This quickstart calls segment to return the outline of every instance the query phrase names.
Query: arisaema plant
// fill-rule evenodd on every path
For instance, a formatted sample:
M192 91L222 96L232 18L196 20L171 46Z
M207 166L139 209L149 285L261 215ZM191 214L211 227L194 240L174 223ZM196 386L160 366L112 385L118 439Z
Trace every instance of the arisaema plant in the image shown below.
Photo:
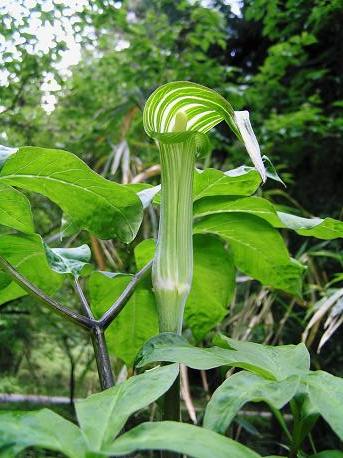
M189 82L173 82L158 88L147 101L143 115L144 126L148 135L156 141L160 152L162 174L160 223L156 251L153 241L144 241L135 248L136 274L115 275L111 272L89 272L90 251L87 247L55 249L47 247L36 233L28 199L14 187L42 194L60 206L76 227L104 239L114 238L130 244L136 237L148 199L132 187L119 185L94 173L78 158L69 152L32 147L0 150L0 224L7 227L0 237L0 305L29 293L45 306L84 329L91 337L103 392L77 404L76 408L80 429L51 412L27 413L12 413L0 416L0 455L11 456L33 445L60 451L70 457L128 455L136 450L163 449L200 458L230 456L246 458L259 457L256 453L223 436L237 412L247 402L265 401L269 404L289 442L289 457L298 456L305 438L319 416L323 417L339 436L343 438L343 421L336 408L342 398L342 380L321 371L310 372L309 355L304 345L269 347L216 336L215 347L198 349L181 336L185 304L192 307L186 323L195 338L200 340L227 314L228 294L219 299L220 315L212 314L217 289L234 290L235 268L264 284L299 297L303 267L291 258L278 228L291 229L304 236L313 236L327 240L343 236L343 223L332 219L307 219L279 212L265 199L253 195L267 175L247 111L235 112L229 103L215 91ZM166 394L162 410L164 419L180 421L179 402L178 367L180 363L202 370L223 366L232 366L244 370L232 376L217 390L207 408L204 419L204 428L172 422L144 423L117 438L130 415ZM195 172L196 157L208 149L207 132L223 120L245 146L254 166L227 172L211 169ZM158 333L154 298L147 275L153 262L152 282L156 300L160 334L148 341L139 354L136 367L163 362L163 366L131 378L115 387L109 352L120 358L132 369L135 354L143 342ZM50 297L62 284L61 275L72 280L80 300L80 313ZM295 428L290 432L279 410L290 401ZM78 278L83 275L87 278L88 301ZM167 362L177 363L166 367Z
M192 230L193 216L193 199L192 195L195 157L208 147L206 132L224 120L237 137L244 143L252 161L260 174L263 181L267 178L258 143L252 129L247 111L235 112L229 102L216 92L203 86L189 82L182 81L167 84L158 88L149 98L144 108L143 121L146 133L156 141L160 150L161 168L161 202L159 230L156 253L154 258L152 279L158 307L160 331L181 332L184 307L191 288L193 268Z

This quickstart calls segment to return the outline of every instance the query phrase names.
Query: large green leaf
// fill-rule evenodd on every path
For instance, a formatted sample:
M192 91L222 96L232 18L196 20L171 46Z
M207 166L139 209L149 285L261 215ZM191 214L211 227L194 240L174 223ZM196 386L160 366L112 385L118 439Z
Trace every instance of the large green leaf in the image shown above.
M295 230L299 234L303 236L312 236L321 239L328 240L343 237L343 222L330 218L321 219L319 218L304 218L290 214L285 213L281 212L277 212L279 218L284 226L284 227Z
M280 409L290 401L294 396L299 385L299 376L292 376L280 381L272 381L246 371L242 371L229 377L214 393L206 408L204 419L204 427L213 430L217 432L224 433L239 410L248 402L266 402L274 408Z
M133 295L118 316L106 330L106 337L110 352L123 360L127 365L131 366L138 350L147 339L158 333L158 321L154 296L151 289L142 285L138 285ZM92 308L96 316L100 317L113 303L117 299L131 280L131 275L122 275L111 278L99 272L95 272L90 276L89 285L90 299Z
M91 251L88 245L83 245L79 247L73 248L51 248L45 245L47 259L52 270L58 273L63 274L71 274L76 277L80 276L82 274L88 273L91 269L89 262L91 258Z
M194 268L192 286L191 291L186 303L185 312L185 323L191 328L193 336L198 340L204 338L209 331L224 318L228 311L227 307L233 296L235 285L235 269L233 263L232 255L224 248L223 243L214 236L204 235L197 235L193 237L194 249Z
M183 363L192 368L205 370L225 365L243 368L271 380L282 380L290 376L306 374L309 369L309 354L304 344L294 345L287 345L275 347L249 342L243 342L223 337L221 343L229 348L214 347L210 348L198 348L191 345L181 336L171 333L163 333L149 340L143 347L137 357L136 363L139 368L148 364L163 361Z
M47 409L34 412L12 412L0 414L0 446L3 447L9 446L9 449L1 456L11 456L5 454L10 452L16 454L29 447L39 447L60 452L71 458L81 458L86 457L86 448L84 440L80 430L72 423L53 412Z
M221 196L220 195L203 198L194 203L194 216L197 218L216 213L248 213L259 217L265 220L273 226L279 228L291 229L304 236L312 236L321 239L333 239L343 237L343 222L330 218L321 219L319 218L304 218L290 214L276 211L274 207L268 200L258 197L243 197Z
M217 235L230 242L232 249L236 266L243 272L260 281L264 284L295 294L300 295L301 283L303 268L299 263L290 259L289 255L284 242L278 231L265 221L253 215L242 213L229 213L225 214L217 214L208 216L195 223L194 228L194 233L212 233Z
M197 218L206 216L217 213L246 213L257 216L265 220L273 226L276 227L282 227L282 224L272 204L268 201L260 197L216 196L204 198L194 203L194 216Z
M332 375L323 371L316 371L309 373L305 380L310 401L313 406L329 424L335 433L343 440L343 416L342 412L343 400L343 379Z
M65 151L32 147L23 147L7 159L0 173L0 182L9 184L43 194L60 206L76 225L92 232L101 238L109 239L118 236L124 242L131 242L136 234L140 225L142 217L142 205L140 200L134 192L123 186L107 180L93 172L85 163L76 156Z
M92 450L99 450L109 444L110 441L114 439L123 427L131 414L149 405L163 395L172 385L178 374L178 365L175 364L162 367L155 368L140 375L131 377L126 381L102 392L91 396L86 399L77 402L76 407L77 417L81 428L88 442L89 446Z
M4 225L16 229L21 232L30 233L34 233L34 228L30 204L27 198L21 193L12 187L0 184L0 225Z
M223 172L215 169L196 170L194 175L193 194L193 199L196 201L207 196L249 196L257 190L261 182L261 179L256 169L240 167L239 169L235 169L227 172Z
M48 263L42 240L39 235L0 235L0 255L13 265L17 270L34 284L49 294L55 292L62 283L62 278L56 273L52 271ZM11 282L10 278L6 273L0 272L0 284L3 288L8 285L5 289L0 290L0 304L27 294L27 293L14 282Z
M138 450L168 450L177 452L195 458L226 458L230 457L235 458L257 458L260 456L240 443L209 430L188 424L167 421L167 422L144 423L131 430L120 437L111 445L103 449L106 453L120 456L132 453Z

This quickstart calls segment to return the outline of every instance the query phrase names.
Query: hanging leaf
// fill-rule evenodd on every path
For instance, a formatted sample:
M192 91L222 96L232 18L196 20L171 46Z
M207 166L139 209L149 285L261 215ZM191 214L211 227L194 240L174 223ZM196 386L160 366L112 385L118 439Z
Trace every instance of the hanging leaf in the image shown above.
M5 183L43 194L61 207L77 227L86 229L101 238L107 239L115 237L119 237L123 242L129 242L133 240L140 226L142 217L142 205L136 194L126 187L107 180L93 172L85 163L76 156L66 151L33 147L22 147L7 159L0 173L0 183Z
M61 274L72 274L75 278L83 274L89 274L92 268L89 262L91 258L91 251L88 245L83 245L76 248L50 248L45 243L45 248L47 259L52 270Z

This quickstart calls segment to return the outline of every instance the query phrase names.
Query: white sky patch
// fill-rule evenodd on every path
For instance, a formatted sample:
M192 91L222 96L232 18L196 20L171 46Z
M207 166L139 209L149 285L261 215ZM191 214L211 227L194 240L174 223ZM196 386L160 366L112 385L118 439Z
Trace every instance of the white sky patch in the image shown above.
M24 0L21 5L17 0L0 0L0 11L10 14L15 20L17 26L24 25L23 19L30 15L29 24L24 31L37 37L37 44L34 46L28 46L28 52L41 52L46 53L53 47L56 42L66 42L66 50L62 52L60 61L55 65L62 77L69 77L71 73L70 68L80 62L81 58L81 47L74 35L73 26L73 21L77 20L74 15L83 10L83 8L89 4L89 0L53 0ZM55 107L57 99L54 93L60 90L60 86L56 82L51 74L45 74L42 86L42 106L47 113L51 113ZM42 11L49 12L54 8L54 3L65 6L64 17L57 11L54 13L57 20L54 26L47 22L42 23L39 12L29 12L38 4L42 5ZM21 38L19 33L13 35L14 43L6 43L0 36L0 50L3 52L7 50L15 55L17 47L20 43ZM226 0L226 3L231 6L233 14L241 16L242 0ZM114 50L120 51L129 47L131 43L120 38ZM5 70L0 72L0 84L4 85L8 84L9 73ZM211 6L211 0L202 0L203 6ZM128 19L135 23L136 18L133 11ZM120 8L121 2L117 1L114 5L115 8ZM89 37L93 32L90 28L87 32Z

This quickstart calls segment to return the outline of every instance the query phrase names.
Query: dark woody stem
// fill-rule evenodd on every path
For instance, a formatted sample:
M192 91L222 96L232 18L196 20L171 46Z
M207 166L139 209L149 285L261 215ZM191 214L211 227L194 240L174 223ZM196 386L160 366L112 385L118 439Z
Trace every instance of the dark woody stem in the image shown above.
M99 321L95 319L77 277L74 281L76 291L80 298L82 308L86 316L81 315L65 306L49 296L39 288L34 285L26 278L21 274L4 258L0 255L0 266L16 283L45 306L55 313L80 327L87 330L90 333L95 355L101 388L106 389L114 385L114 380L109 356L104 333L105 330L125 306L139 283L145 276L150 271L152 262L148 263L143 269L133 276L131 281L120 296L103 316Z

